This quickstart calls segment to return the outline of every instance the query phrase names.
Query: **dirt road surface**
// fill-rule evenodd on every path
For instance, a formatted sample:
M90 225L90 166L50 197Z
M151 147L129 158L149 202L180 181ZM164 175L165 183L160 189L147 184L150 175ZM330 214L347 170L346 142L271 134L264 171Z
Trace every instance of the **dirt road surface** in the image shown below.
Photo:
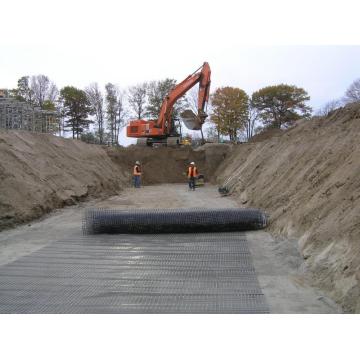
M48 247L55 244L61 251L66 250L66 244L70 241L78 241L82 236L81 229L82 217L85 209L89 207L115 208L119 209L138 208L187 208L191 207L210 208L223 208L240 206L232 197L220 197L215 187L208 185L193 192L188 190L184 184L168 184L155 186L146 186L140 189L129 189L116 196L100 201L95 200L55 211L41 220L0 233L0 275L6 271L8 265L15 264L17 260L26 259L25 256L31 254L36 258L36 254L43 250L45 254ZM281 239L274 239L265 231L252 231L241 235L246 241L250 251L261 289L265 297L271 313L335 313L340 312L339 307L319 291L307 285L306 279L301 273L301 258L294 244Z

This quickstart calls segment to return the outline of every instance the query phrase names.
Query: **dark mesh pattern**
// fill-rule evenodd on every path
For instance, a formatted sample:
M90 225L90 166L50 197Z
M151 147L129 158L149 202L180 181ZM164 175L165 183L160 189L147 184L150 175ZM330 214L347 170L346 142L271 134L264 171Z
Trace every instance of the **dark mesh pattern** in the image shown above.
M259 285L244 232L138 235L132 234L115 235L77 236L57 240L30 254L8 264L0 266L0 313L265 313L269 312L266 300Z
M85 234L115 233L134 234L149 233L147 234L164 233L187 233L240 231L261 229L266 227L266 217L264 213L257 209L229 208L231 209L163 209L135 210L137 209L125 210L89 209L85 214L83 225L83 230Z

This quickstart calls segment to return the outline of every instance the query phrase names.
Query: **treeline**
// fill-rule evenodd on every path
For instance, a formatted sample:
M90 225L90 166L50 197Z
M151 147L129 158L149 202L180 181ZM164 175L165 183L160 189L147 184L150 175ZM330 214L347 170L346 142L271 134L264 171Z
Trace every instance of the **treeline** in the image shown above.
M119 135L121 130L127 123L129 119L137 118L154 119L158 117L163 99L176 84L176 80L172 79L142 83L123 90L113 83L107 83L102 90L97 83L92 83L84 89L80 89L73 86L66 86L59 90L53 81L43 74L35 76L24 76L18 80L17 88L9 91L10 96L45 110L56 110L60 116L59 127L59 134L64 136L64 132L71 132L73 138L81 139L87 142L114 145L119 144ZM181 132L180 113L190 103L185 96L177 102L172 115L175 127Z
M304 89L291 85L280 84L275 86L269 86L261 89L253 93L251 97L247 95L245 91L239 88L229 87L218 88L211 96L212 113L211 118L218 138L222 135L228 136L230 140L235 142L244 137L248 140L254 135L255 125L261 124L265 127L274 127L278 128L291 126L296 121L302 118L310 117L311 113L311 108L305 104L310 98Z
M265 87L255 92L250 97L243 89L232 87L224 87L216 89L211 96L211 121L213 125L208 132L208 136L218 140L220 139L221 135L229 137L230 141L248 140L256 133L268 128L286 128L292 126L297 120L311 117L312 113L312 108L306 104L311 98L304 89L292 85L280 84L278 85ZM325 116L336 109L348 103L360 101L360 79L356 79L349 87L341 99L331 101L327 103L315 113L318 116Z
M54 82L44 75L23 76L18 80L17 88L9 91L11 96L45 110L56 110L60 116L59 127L59 134L63 136L66 131L72 132L72 137L93 143L119 145L119 135L121 130L127 123L131 119L137 118L154 119L158 117L163 99L176 84L176 80L167 78L159 81L153 81L136 85L123 90L113 83L107 83L102 90L97 83L92 83L84 89L80 89L73 86L66 86L59 90ZM204 136L213 141L218 141L224 136L235 142L248 140L256 133L270 127L279 128L286 128L291 126L300 119L310 118L313 110L307 104L311 96L303 89L294 85L280 84L265 87L256 91L250 96L244 90L234 87L220 87L211 94L208 111L211 126L207 130ZM346 103L360 101L360 79L356 79L348 88L343 98L328 103L315 114L323 116ZM186 96L177 101L172 116L173 125L181 136L182 132L180 114L183 110L189 108L197 112L197 89L191 89Z

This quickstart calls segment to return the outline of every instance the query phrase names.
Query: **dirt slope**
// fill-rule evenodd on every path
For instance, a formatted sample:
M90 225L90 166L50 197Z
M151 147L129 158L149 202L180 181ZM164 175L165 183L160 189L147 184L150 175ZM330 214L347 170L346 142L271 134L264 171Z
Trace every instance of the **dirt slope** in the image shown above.
M126 169L131 173L134 162L138 160L142 163L143 177L143 184L175 183L186 182L186 178L185 173L190 161L195 161L201 174L204 174L206 181L211 181L218 166L225 158L231 146L226 144L207 144L194 150L190 146L186 146L178 148L164 147L154 148L148 147L132 146L125 148L109 148L108 153L111 159L120 167Z
M228 185L244 205L263 208L270 214L271 230L275 233L298 240L299 249L305 259L304 268L312 277L314 284L320 287L343 306L344 310L360 312L360 104L346 106L327 117L300 123L294 128L274 137L256 142L236 146L217 172L217 179L222 184L232 175Z
M33 133L22 131L10 131L0 130L0 229L38 217L52 209L72 204L89 195L105 195L114 193L125 184L126 176L108 157L105 151L99 146L89 145L79 141L61 138L46 134Z

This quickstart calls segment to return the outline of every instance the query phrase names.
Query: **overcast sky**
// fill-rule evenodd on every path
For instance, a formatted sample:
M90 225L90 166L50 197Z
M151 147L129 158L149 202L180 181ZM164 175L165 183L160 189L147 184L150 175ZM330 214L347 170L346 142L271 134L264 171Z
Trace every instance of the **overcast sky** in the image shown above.
M360 76L360 35L357 2L352 0L332 1L310 1L256 0L244 2L227 0L215 1L191 0L171 1L151 0L112 1L108 0L86 1L65 0L59 1L30 0L1 2L0 67L0 88L12 88L16 86L17 79L24 75L46 74L61 88L67 84L82 88L95 81L102 85L108 82L114 82L123 88L140 82L170 77L180 81L207 60L212 68L212 89L221 86L234 86L242 88L249 94L264 86L281 83L295 84L306 89L311 97L311 106L316 109L328 101L341 97L351 82Z

